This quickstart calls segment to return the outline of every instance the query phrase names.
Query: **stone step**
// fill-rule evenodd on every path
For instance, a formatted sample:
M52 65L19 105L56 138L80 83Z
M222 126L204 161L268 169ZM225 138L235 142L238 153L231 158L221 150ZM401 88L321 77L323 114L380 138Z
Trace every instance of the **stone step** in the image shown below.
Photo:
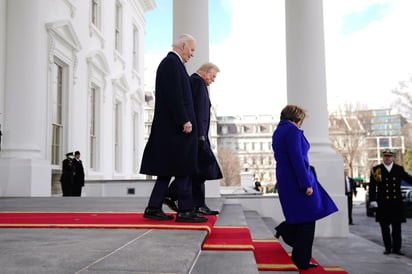
M223 273L228 274L248 274L259 273L256 267L256 262L254 256L253 251L241 251L219 250L201 250L199 256L190 274L197 274ZM247 225L246 219L241 204L224 204L220 215L215 225Z
M234 273L246 274L251 273L274 274L290 274L297 273L297 271L257 271L256 262L253 251L239 251L217 250L201 250L199 257L190 274L229 273ZM241 204L224 204L223 208L216 225L247 225L250 230L252 239L267 239L274 238L274 221L270 218L262 218L256 211L244 210Z

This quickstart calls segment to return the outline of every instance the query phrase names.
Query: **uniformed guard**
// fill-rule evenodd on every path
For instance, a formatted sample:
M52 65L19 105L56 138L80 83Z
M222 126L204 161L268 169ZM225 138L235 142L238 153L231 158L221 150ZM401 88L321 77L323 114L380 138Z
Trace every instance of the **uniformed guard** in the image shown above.
M376 207L376 222L379 222L381 229L382 237L385 248L384 254L386 255L392 253L399 255L406 255L401 250L402 239L401 238L401 223L406 221L403 206L401 190L401 180L404 180L412 184L412 177L405 171L403 167L394 163L394 158L397 152L387 149L382 152L383 160L381 164L375 166L371 169L369 190L370 204L371 207Z
M60 180L62 189L62 192L63 196L72 196L73 186L73 179L75 172L74 166L73 164L74 152L70 152L66 154L66 159L63 160L62 165L62 172Z

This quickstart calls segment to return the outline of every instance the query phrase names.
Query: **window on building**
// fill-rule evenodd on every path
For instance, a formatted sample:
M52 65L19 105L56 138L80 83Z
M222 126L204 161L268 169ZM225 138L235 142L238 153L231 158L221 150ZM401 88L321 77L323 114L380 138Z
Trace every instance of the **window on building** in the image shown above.
M55 62L52 64L51 69L52 93L52 128L51 151L51 165L59 165L60 163L62 153L63 133L63 76L64 70L63 66Z
M140 164L139 163L138 152L139 142L138 144L139 137L137 136L141 135L139 133L139 116L137 112L134 112L133 117L133 127L132 146L133 168L133 172L136 174L139 173L139 168Z
M119 1L116 1L115 14L115 49L120 53L122 53L122 7Z
M91 21L92 23L97 29L101 30L101 0L91 0Z
M98 100L99 96L99 90L97 87L93 87L90 89L89 108L90 112L89 117L89 166L91 170L97 170L97 156L98 150L97 146L98 140L98 112L99 106L98 108L99 102Z
M116 101L114 107L114 169L117 173L121 171L121 129L121 116L122 118L121 111L122 111L121 104L120 102Z
M228 126L225 125L221 127L221 134L225 135L228 134Z
M380 138L379 140L379 144L381 148L386 148L390 146L389 138Z

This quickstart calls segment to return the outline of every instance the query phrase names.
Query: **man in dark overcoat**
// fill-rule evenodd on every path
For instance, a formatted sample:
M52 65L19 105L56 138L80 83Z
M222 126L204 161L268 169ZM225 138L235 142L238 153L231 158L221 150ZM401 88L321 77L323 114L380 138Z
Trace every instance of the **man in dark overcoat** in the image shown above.
M198 146L196 122L189 78L184 64L192 57L195 50L196 42L194 38L187 34L181 34L173 44L173 49L161 62L157 70L155 92L155 103L154 116L148 141L144 150L140 173L158 176L149 200L148 206L145 210L144 217L159 220L171 220L174 216L165 214L162 209L163 201L166 195L171 178L174 177L177 187L179 211L176 217L177 222L205 222L208 218L197 215L193 210L192 187L192 175L197 172L197 154Z
M395 152L388 149L383 151L383 162L371 169L369 189L370 205L372 207L376 207L376 222L379 222L381 229L382 237L385 248L384 254L386 255L392 253L399 255L406 255L401 250L402 239L401 238L401 223L406 221L404 213L401 190L401 180L404 180L412 184L412 177L405 171L403 167L394 163Z
M352 211L353 207L353 197L357 195L356 184L354 179L350 177L349 176L349 170L345 168L344 173L345 193L345 194L347 197L348 220L349 224L349 225L353 225Z
M200 66L196 73L194 73L190 76L190 80L193 98L196 119L198 140L199 144L198 149L198 164L199 172L192 177L193 183L192 188L194 208L196 213L204 215L215 215L219 214L219 211L210 209L206 204L205 199L205 180L212 180L222 178L222 173L210 145L209 135L211 108L208 86L213 83L220 69L214 64L209 62ZM177 210L174 200L176 199L176 186L174 180L169 187L169 191L165 203L173 210Z
M75 196L81 196L82 188L84 185L85 177L83 164L80 158L81 156L80 152L76 151L74 155L76 157L73 159L73 163L75 170L74 178L73 183L73 191L72 195Z
M62 192L62 196L72 196L73 190L73 182L75 170L74 168L73 161L74 156L73 152L70 152L66 154L66 158L62 162L62 172L60 180L61 184Z

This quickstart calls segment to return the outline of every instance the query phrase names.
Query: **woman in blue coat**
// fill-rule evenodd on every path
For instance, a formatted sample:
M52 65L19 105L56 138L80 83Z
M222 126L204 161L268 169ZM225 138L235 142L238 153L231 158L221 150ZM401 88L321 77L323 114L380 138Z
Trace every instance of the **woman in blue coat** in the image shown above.
M276 174L279 197L282 208L286 221L281 223L276 229L276 237L282 236L285 242L291 245L293 249L291 258L299 269L306 269L317 265L309 262L312 256L312 247L314 238L316 221L333 213L338 210L336 206L330 197L322 187L317 180L314 170L310 165L308 157L308 153L310 145L300 128L306 115L305 111L299 107L294 105L287 105L281 112L280 121L272 137L272 145L276 162Z

